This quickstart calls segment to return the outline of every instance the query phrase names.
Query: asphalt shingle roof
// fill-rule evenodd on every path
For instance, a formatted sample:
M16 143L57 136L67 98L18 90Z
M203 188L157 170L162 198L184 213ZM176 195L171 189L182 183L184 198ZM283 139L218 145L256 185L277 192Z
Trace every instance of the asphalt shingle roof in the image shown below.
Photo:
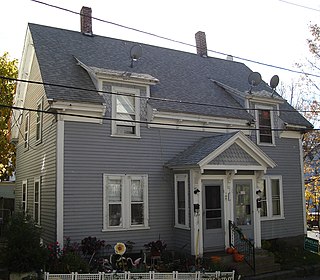
M75 57L85 64L93 67L147 74L151 75L159 80L158 84L151 86L151 96L155 97L210 104L219 106L199 105L150 100L149 103L155 108L160 110L249 120L254 119L231 94L212 81L217 81L243 92L249 90L248 77L252 71L243 63L210 57L201 57L195 54L154 46L142 44L142 56L131 69L130 50L136 43L102 36L87 36L79 32L72 31L34 24L29 24L36 55L44 82L61 84L94 90L95 88L87 72L77 64ZM75 90L46 86L46 93L48 98L59 100L98 103L104 103L103 98L95 91ZM282 112L280 117L285 122L292 124L310 126L308 122L297 112L290 113ZM257 89L264 89L271 92L270 88L263 81ZM283 104L281 108L292 109L289 104ZM231 108L222 107L227 105Z
M207 156L214 151L228 140L238 132L233 132L235 133L230 133L218 135L210 137L206 137L202 138L184 151L179 154L171 160L166 164L168 167L181 166L195 166L203 159Z

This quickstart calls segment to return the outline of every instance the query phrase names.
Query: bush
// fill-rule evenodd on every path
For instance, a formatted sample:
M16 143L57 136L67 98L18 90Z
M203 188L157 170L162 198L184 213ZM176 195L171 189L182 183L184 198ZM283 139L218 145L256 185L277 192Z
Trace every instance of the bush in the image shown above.
M40 244L40 237L41 233L40 228L36 226L35 222L28 216L26 216L21 212L16 212L10 219L5 229L4 235L7 241L7 246L6 250L4 254L4 263L8 268L9 272L24 272L37 271L41 270L44 266L45 261L46 257L46 251L44 247Z
M46 271L53 273L63 273L80 272L85 273L89 272L89 267L88 263L84 260L78 243L71 243L70 239L67 238L63 249L60 248L60 244L58 242L52 243L47 246L48 254L47 262L46 267Z

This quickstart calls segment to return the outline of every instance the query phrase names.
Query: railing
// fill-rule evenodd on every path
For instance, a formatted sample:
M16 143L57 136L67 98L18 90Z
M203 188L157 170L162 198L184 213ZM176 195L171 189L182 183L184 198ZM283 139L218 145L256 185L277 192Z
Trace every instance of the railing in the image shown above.
M204 273L202 272L186 273L174 271L170 273L164 273L151 271L146 273L133 273L129 272L119 273L108 273L100 272L96 274L82 274L78 273L64 274L55 274L45 273L44 280L141 280L203 280L235 280L235 271L227 272L220 272L220 271Z
M248 264L255 274L255 253L254 244L249 240L245 237L240 228L236 226L233 222L229 220L229 242L230 247L233 247L237 249L239 253L243 254L245 262Z

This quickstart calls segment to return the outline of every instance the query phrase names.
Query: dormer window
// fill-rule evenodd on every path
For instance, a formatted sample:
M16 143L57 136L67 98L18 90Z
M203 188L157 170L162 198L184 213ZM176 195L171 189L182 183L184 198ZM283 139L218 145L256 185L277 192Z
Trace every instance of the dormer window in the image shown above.
M257 107L256 115L257 123L257 140L258 144L269 144L273 145L274 143L273 125L273 121L272 112L270 107Z
M113 87L112 90L115 94L113 95L112 104L112 135L117 136L135 136L140 137L140 125L138 121L140 121L140 101L139 97L140 93L139 89L128 88L124 87Z

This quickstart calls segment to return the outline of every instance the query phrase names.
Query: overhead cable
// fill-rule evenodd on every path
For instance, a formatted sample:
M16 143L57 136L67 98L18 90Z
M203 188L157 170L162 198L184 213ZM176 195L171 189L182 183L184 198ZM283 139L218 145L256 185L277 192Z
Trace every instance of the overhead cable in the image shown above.
M28 80L8 77L0 75L0 79L4 79L14 81L28 83L56 87L77 90L93 92L105 94L125 96L133 96L129 93L125 93L115 92L86 88L67 85L53 83L37 81ZM258 112L259 108L243 108L230 106L199 102L179 100L175 99L161 98L157 97L136 95L134 97L141 99L153 100L158 101L169 102L183 104L203 106L230 109L234 110L247 111L249 110ZM306 110L284 109L274 109L270 108L270 111L281 112L289 112L293 113L297 111L303 113L320 113L320 111L312 110Z
M106 20L101 19L96 17L92 17L92 19L105 23L113 25L122 28L137 32L154 37L172 42L191 47L196 47L195 45L163 36L153 33L145 31L117 23ZM318 78L320 78L320 75L312 73L305 73L305 72L287 68L286 67L278 66L254 60L233 55L233 57L242 61L250 62L252 63L274 68L294 73L306 75ZM54 5L37 0L31 0L31 1L51 7L75 14L80 15L82 14L80 12L76 12L69 9L64 8ZM221 55L226 56L230 54L214 50L208 49L208 52L210 52Z

